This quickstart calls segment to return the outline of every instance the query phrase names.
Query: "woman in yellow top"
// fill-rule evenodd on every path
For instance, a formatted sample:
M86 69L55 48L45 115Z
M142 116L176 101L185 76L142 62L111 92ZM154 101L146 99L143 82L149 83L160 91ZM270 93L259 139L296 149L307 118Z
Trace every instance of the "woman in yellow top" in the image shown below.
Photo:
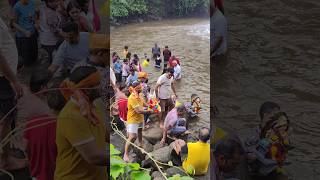
M142 131L144 118L144 114L150 114L154 111L150 110L145 110L144 101L143 95L141 94L142 90L142 86L139 82L135 81L130 88L131 94L128 99L128 104L127 123L127 127L128 141L132 142L132 143L136 140L137 136L140 144L141 146L142 144ZM130 151L130 146L131 146L129 142L127 142L125 146L124 158L123 156L124 161L129 162L129 157L128 155Z
M128 50L128 46L124 46L123 55L124 55L124 59L127 58L127 55L129 51ZM129 58L129 60L130 60L130 59Z

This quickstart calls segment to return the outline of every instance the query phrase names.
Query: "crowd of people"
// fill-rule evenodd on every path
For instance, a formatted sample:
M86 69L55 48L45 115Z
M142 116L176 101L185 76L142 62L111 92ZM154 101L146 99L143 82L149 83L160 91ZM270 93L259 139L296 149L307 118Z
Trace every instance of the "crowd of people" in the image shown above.
M45 0L39 3L32 0L9 0L11 9L9 24L0 18L0 134L0 179L10 179L10 175L3 172L11 173L15 179L21 180L35 178L39 180L88 179L94 180L108 178L107 168L109 160L108 148L107 113L109 74L109 39L107 35L98 33L100 26L100 18L96 8L94 0ZM32 68L31 77L19 77L19 73L24 73L25 68ZM48 53L44 58L38 54L38 45L40 41L40 50Z
M143 144L142 138L144 131L148 130L149 125L159 121L158 128L162 129L162 139L158 141L163 147L169 139L175 141L170 145L174 148L172 157L178 166L182 166L186 172L192 167L196 175L203 175L207 173L210 159L210 146L208 142L210 138L209 128L199 128L199 141L195 142L187 142L181 138L184 135L188 134L188 119L196 117L201 112L201 101L198 95L192 94L189 102L182 103L179 99L176 90L175 85L181 78L181 60L172 53L167 45L162 52L157 42L151 50L151 59L144 53L145 58L141 61L136 53L131 58L131 53L128 46L124 46L123 54L121 59L117 52L112 53L111 84L112 82L115 92L115 106L113 106L112 114L115 119L115 124L119 127L125 129L129 143L126 142L123 154L123 160L127 162L132 162L129 155L132 146L129 142L133 143L137 140L142 148ZM148 83L149 75L148 71L152 70L152 68L147 68L152 62L155 68L161 68L163 58L163 72L158 78L153 88ZM202 160L198 161L199 157L195 154L203 153ZM149 120L151 115L155 116L155 120Z

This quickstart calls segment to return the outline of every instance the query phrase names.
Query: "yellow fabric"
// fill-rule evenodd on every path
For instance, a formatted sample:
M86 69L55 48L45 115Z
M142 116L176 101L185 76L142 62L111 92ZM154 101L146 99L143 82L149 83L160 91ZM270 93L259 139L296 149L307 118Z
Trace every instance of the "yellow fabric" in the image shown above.
M218 141L226 136L226 134L221 128L217 127L216 126L213 136L211 136L211 144L214 144L218 142L216 141Z
M148 78L148 74L145 72L138 72L138 78L143 78L147 79Z
M128 99L128 105L127 122L128 124L141 123L142 123L144 119L144 115L143 114L139 114L135 112L134 108L141 106L139 107L143 108L144 100L144 98L143 97L139 95L138 98L135 94L131 94Z
M106 144L105 140L106 124L103 118L103 107L101 107L101 104L95 103L97 113L100 121L98 125L94 125L84 117L80 114L80 110L74 101L70 100L63 109L60 113L57 120L56 141L58 152L56 163L55 180L90 180L107 179L107 167L103 167L95 166L86 162L86 161L76 149L75 146L87 143L91 140L95 142L100 149L106 149Z
M191 167L193 167L195 171L195 175L202 175L207 173L210 160L210 144L201 142L198 142L194 143L187 143L188 149L188 155L186 159L184 160L183 164L183 168L186 172Z
M92 49L109 49L110 47L110 43L109 39L107 35L103 34L90 33L89 38L89 48Z
M124 50L123 52L124 58L126 58L128 53L128 50Z
M149 62L145 59L142 64L142 67L148 67L149 66Z

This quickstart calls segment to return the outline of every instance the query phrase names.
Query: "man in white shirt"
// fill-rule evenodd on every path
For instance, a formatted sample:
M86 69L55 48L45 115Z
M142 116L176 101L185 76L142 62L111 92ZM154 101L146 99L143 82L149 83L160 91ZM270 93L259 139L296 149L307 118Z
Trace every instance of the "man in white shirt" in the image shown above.
M173 62L174 70L174 80L178 80L181 79L181 66L177 63L178 62L174 60Z
M166 73L160 76L157 81L155 89L157 98L159 98L160 101L161 113L159 113L160 124L160 128L163 128L163 125L164 119L169 111L174 107L171 96L173 91L175 97L177 97L175 89L173 82L174 82L173 78L174 74L174 69L172 68L168 68Z
M215 5L214 0L212 0L212 2L210 14L211 17L210 22L210 31L211 35L210 40L210 57L214 59L219 56L224 56L227 50L227 23L226 19L219 9L215 7Z

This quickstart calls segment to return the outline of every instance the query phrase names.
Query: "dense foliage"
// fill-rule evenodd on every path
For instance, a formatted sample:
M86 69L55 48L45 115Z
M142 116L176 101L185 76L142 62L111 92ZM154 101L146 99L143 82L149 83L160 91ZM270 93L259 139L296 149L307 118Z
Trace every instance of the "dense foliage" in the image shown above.
M161 17L179 17L188 15L205 14L207 13L209 8L210 0L110 0L110 16L111 20L115 21L122 18L128 18L129 16L133 18L138 17L149 15Z

